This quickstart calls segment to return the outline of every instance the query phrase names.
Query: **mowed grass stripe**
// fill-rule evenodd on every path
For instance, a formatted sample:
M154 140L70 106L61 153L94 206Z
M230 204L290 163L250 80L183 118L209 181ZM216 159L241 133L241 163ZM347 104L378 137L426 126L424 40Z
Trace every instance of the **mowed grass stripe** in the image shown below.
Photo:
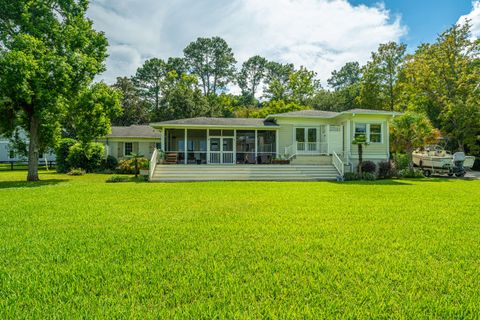
M105 175L90 175L79 177L43 173L42 178L50 181L34 185L20 183L26 172L1 172L0 180L0 317L113 318L254 318L391 317L420 318L443 317L474 318L480 313L480 182L442 179L386 181L361 183L294 182L125 183L107 184Z

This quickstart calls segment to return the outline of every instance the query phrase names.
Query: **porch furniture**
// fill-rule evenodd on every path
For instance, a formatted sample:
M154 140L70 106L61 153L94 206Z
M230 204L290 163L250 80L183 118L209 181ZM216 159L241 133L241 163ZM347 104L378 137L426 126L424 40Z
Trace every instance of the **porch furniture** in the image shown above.
M168 153L166 156L165 164L177 164L178 158L178 154L176 153Z

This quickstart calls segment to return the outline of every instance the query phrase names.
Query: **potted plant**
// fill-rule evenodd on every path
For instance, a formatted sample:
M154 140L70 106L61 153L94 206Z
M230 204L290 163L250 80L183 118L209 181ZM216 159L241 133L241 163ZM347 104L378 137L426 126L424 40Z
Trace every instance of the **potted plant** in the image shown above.
M285 165L286 164L290 164L290 160L287 157L287 155L282 156L282 155L279 156L272 159L272 164L281 164Z

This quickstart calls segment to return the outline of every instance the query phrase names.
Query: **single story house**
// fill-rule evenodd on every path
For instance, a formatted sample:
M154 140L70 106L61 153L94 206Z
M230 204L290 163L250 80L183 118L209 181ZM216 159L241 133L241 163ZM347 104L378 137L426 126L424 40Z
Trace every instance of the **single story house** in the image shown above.
M129 126L111 126L111 133L97 141L104 144L105 148L106 156L112 156L119 160L123 159L134 153L139 154L148 159L150 159L154 150L161 148L160 139L161 139L160 132L148 125L133 125Z
M160 149L167 155L162 163L175 164L196 165L266 165L278 163L278 159L288 160L290 164L304 167L310 165L335 167L337 175L343 175L345 171L354 170L359 162L357 147L353 142L356 136L365 135L368 144L363 150L363 159L378 162L390 159L389 134L389 123L399 113L379 110L353 109L342 112L336 112L313 110L306 110L270 115L264 119L242 118L192 118L151 123L150 126L158 130L161 136ZM172 173L172 180L177 176L173 176L179 169L166 168L157 158L157 154L154 154L153 165L150 171L150 178L155 181ZM200 168L190 167L190 176L185 175L185 180L199 172ZM227 170L227 166L223 166L222 172Z
M12 148L10 138L4 136L0 136L0 163L7 163L11 162L18 163L16 162L26 163L28 159L24 156L18 153ZM54 162L56 158L55 153L53 149L49 149L43 153L39 153L39 163L44 164L47 162ZM24 130L20 129L19 134L20 139L24 141L28 144L28 138Z

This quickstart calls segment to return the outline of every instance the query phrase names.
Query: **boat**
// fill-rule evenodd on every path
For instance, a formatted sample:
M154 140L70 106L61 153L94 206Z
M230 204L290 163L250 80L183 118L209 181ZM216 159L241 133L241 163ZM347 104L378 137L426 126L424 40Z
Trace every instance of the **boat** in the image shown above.
M476 158L472 156L467 156L462 152L457 152L453 154L438 145L431 145L415 150L412 154L412 160L414 165L421 168L426 176L428 176L434 173L445 173L451 176L455 174L458 177L465 175L465 170L473 167Z

